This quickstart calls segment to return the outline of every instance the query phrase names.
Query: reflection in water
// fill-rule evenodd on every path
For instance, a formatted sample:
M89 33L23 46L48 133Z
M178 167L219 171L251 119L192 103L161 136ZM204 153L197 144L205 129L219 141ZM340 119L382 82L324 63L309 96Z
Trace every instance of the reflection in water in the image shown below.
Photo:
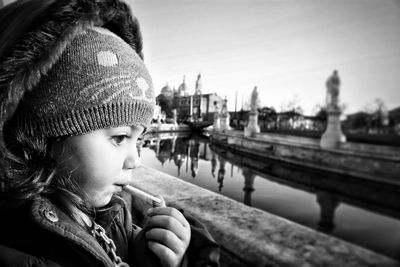
M215 152L211 150L211 171L212 177L216 178L215 177L215 172L217 165L217 159L216 154Z
M199 143L194 140L195 139L190 139L189 142L189 152L191 163L191 174L193 178L195 178L197 174L199 169L198 164L200 154L199 153Z
M174 134L147 136L140 151L143 162L150 166L200 186L220 193L249 205L262 209L323 232L331 234L395 258L400 259L398 252L400 245L400 237L394 233L400 233L400 190L396 188L374 184L370 182L356 180L350 177L336 176L330 173L326 173L270 160L260 160L246 156L237 155L224 148L214 146L210 148L208 139L196 136L191 137ZM231 164L231 178L226 182L226 170ZM151 150L155 152L158 163L154 160L154 156L148 154ZM234 174L233 170L234 166L241 170ZM182 168L185 163L186 171L182 173ZM383 240L379 244L376 240ZM363 220L359 218L368 218Z
M218 191L221 192L222 186L223 188L223 183L225 175L225 169L226 161L223 157L219 156L218 155L219 164L220 168L219 166L217 181L219 185Z
M318 230L319 230L326 233L331 233L335 227L334 222L334 215L335 211L339 204L339 202L336 196L330 193L324 192L317 192L317 201L320 206L320 220L318 223Z
M243 167L242 170L243 170L242 174L243 174L245 181L243 191L245 192L244 196L244 200L243 202L247 205L251 206L252 205L251 196L252 192L256 189L254 189L254 185L255 175L249 168Z

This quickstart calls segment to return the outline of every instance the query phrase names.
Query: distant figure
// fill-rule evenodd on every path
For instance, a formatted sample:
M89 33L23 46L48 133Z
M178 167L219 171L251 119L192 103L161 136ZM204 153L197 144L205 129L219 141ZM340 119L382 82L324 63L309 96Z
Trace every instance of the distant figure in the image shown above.
M257 87L258 86L255 86L252 92L251 97L251 111L257 111L258 94Z
M334 70L333 74L330 76L326 82L327 92L327 96L326 101L328 109L329 107L338 108L339 92L340 80L337 70Z

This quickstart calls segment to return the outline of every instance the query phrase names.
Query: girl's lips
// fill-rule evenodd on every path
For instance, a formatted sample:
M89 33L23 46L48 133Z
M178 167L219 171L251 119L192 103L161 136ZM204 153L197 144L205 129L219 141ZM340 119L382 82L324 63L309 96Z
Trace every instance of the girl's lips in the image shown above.
M124 180L114 183L114 185L121 186L122 186L122 187L127 185L131 183L130 182L129 180Z

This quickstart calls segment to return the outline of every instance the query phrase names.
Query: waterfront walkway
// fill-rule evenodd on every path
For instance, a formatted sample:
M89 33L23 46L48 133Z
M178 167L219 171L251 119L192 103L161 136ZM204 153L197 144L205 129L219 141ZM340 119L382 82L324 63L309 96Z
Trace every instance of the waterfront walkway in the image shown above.
M272 159L299 165L306 167L364 179L393 185L400 186L400 147L381 146L348 142L343 144L338 148L321 148L318 139L270 133L259 133L255 134L251 137L244 137L242 131L227 131L225 132L211 132L211 143L226 147L228 149L240 153L254 155L259 157Z

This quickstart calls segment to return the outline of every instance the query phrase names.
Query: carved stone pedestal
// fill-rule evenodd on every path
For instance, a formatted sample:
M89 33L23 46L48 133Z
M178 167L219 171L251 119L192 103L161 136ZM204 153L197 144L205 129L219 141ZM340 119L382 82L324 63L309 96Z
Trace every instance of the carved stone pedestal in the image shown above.
M231 128L229 125L230 118L229 114L221 114L220 117L220 131L225 132L232 129Z
M258 124L258 112L256 111L251 111L249 114L249 121L247 126L245 127L244 132L244 136L251 136L255 133L259 133L260 132L260 128Z
M322 136L320 142L320 146L323 148L337 148L341 145L339 144L346 142L346 138L344 134L342 133L340 119L341 112L339 108L329 108L327 112L328 114L328 119L327 126L326 130Z

